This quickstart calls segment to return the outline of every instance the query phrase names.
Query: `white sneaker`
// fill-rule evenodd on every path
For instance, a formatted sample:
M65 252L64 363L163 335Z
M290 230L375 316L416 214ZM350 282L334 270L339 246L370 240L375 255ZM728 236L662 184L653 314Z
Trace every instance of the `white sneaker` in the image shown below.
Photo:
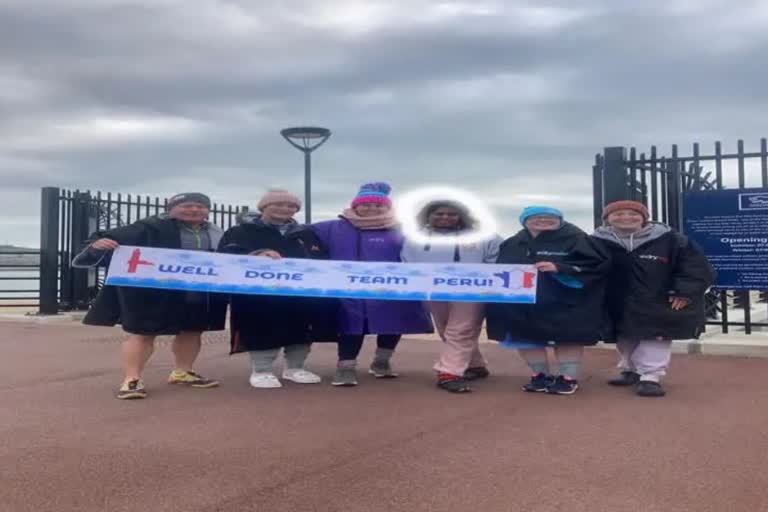
M278 378L272 373L255 373L255 372L251 374L249 381L251 386L255 388L278 388L282 387L282 385Z
M286 369L283 373L283 379L302 384L315 384L321 382L321 377L307 370L303 369Z

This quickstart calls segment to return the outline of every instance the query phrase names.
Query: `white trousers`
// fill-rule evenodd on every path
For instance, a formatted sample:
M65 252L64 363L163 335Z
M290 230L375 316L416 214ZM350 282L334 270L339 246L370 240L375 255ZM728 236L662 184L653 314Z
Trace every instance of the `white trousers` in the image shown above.
M617 348L620 355L618 366L621 371L631 371L639 374L644 381L658 382L666 373L671 357L671 340L632 340L622 339L617 342Z

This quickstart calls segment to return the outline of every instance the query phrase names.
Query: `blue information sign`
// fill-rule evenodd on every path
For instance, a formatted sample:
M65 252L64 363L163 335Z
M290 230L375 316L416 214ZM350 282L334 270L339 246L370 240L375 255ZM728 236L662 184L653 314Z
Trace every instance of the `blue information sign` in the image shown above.
M718 273L716 286L722 288L764 290L768 289L768 188L686 192L683 199L684 225L684 233L701 246Z

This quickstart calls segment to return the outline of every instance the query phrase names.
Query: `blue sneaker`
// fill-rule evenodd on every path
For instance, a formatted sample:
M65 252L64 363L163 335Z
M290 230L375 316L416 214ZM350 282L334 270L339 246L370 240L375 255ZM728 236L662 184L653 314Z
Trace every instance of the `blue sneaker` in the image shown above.
M542 373L539 373L533 376L532 375L530 382L524 385L522 389L527 392L546 392L549 386L551 386L555 380L553 376Z
M567 395L571 395L575 393L579 386L577 380L560 375L546 388L546 392L550 394Z

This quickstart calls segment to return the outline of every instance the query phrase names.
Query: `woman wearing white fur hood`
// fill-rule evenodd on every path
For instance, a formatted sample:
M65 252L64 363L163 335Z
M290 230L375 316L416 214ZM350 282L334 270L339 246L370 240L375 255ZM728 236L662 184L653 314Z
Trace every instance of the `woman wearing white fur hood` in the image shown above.
M461 393L472 391L467 381L488 377L487 363L480 352L478 340L484 318L484 304L471 302L429 302L429 306L436 327L444 345L440 358L434 367L437 373L437 386L450 392ZM459 237L475 230L476 222L465 206L457 202L444 200L430 202L419 213L418 222L430 239L427 243L406 239L401 255L402 262L419 263L429 262L436 263L454 262L461 263L495 263L501 239L497 234L475 243L462 243Z

